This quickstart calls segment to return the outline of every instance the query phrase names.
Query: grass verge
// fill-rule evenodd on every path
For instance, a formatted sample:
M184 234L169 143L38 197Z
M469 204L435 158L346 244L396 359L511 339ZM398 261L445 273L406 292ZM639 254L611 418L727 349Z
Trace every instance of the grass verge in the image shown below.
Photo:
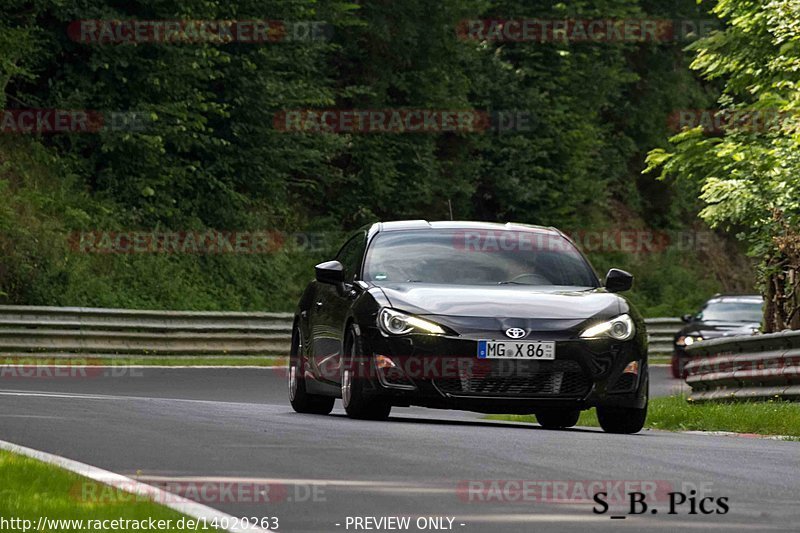
M0 520L4 519L8 522L0 530L9 531L22 530L25 525L30 532L39 526L40 516L51 520L41 531L69 532L85 530L88 520L135 520L147 523L148 519L169 521L169 527L158 529L165 532L194 531L194 527L179 527L179 521L183 520L183 526L191 519L179 513L150 501L146 501L89 480L83 477L39 461L5 451L0 451L0 477L3 481L0 491ZM53 523L52 520L83 520L83 524L69 523ZM83 494L110 495L119 497L83 498ZM115 530L104 526L99 529ZM209 531L220 531L211 528L209 523Z
M730 403L716 402L690 403L681 395L661 398L651 398L645 427L655 429L675 431L697 430L706 431L724 431L765 435L782 435L800 438L800 403L777 401ZM599 427L594 408L581 413L578 426ZM531 415L490 415L489 419L527 422L536 423L536 418Z

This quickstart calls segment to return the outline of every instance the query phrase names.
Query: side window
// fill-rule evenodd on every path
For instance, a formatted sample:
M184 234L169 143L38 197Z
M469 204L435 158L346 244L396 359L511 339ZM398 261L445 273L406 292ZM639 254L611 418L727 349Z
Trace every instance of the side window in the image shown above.
M360 232L345 243L335 258L344 266L345 280L349 282L354 280L354 277L359 273L365 249L365 234Z

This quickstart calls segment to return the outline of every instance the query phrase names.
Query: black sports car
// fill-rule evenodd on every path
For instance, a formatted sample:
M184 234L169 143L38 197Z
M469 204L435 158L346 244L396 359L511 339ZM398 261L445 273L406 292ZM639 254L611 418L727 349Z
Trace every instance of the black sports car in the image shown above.
M492 413L535 414L541 425L552 429L575 426L581 410L596 406L600 425L608 432L633 433L641 430L647 413L648 393L647 336L642 318L626 299L616 294L632 287L633 277L622 270L610 269L603 286L585 257L565 235L555 229L524 225L463 222L402 221L372 224L351 235L333 260L316 265L316 280L310 283L301 298L295 315L289 371L289 398L296 412L328 414L339 397L350 418L385 419L393 406L414 405Z
M760 330L763 313L763 298L759 295L715 295L702 306L701 310L694 314L684 315L681 319L687 324L675 334L673 346L673 354L671 364L672 375L676 378L686 378L685 366L688 360L685 348L699 341L728 336L752 335Z

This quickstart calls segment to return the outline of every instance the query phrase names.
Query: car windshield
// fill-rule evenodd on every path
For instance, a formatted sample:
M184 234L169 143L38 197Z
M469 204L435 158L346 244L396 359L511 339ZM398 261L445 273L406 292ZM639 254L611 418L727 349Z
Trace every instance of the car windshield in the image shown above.
M526 231L444 230L380 232L371 245L366 260L363 279L374 282L408 282L471 285L508 285L561 286L591 288L599 286L597 278L590 266L571 242L556 233Z
M755 301L753 302L716 302L708 304L699 314L699 318L704 321L735 322L757 323L761 322L762 316L762 303Z

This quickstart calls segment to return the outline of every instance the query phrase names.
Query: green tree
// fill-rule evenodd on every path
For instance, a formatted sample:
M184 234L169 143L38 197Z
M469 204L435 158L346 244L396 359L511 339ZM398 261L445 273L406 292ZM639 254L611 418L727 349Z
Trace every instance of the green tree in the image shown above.
M671 150L655 149L648 157L648 172L660 168L662 177L675 176L682 181L700 183L704 208L699 215L712 226L732 229L748 244L749 252L760 261L759 278L768 303L765 309L765 330L769 332L787 328L800 329L800 153L800 128L796 119L800 103L800 5L794 0L773 0L766 2L743 0L720 0L712 11L727 23L727 27L693 44L695 58L691 66L708 79L724 81L724 90L718 104L733 118L720 136L707 136L700 127L673 136Z

